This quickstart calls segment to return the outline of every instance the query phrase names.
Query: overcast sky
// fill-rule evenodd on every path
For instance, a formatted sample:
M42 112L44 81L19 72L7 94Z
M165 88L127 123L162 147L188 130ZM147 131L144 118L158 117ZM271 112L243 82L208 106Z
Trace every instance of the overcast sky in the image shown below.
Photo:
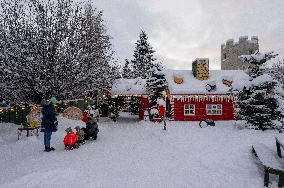
M281 55L280 58L284 57L284 0L92 0L97 8L104 11L104 16L109 33L112 35L114 48L117 58L123 62L125 58L132 58L133 51L141 29L145 30L149 37L149 41L156 51L156 54L167 68L176 69L191 69L191 62L198 57L208 57L210 60L210 68L215 69L220 69L220 45L232 37L237 41L239 36L259 36L260 51L269 51L273 50Z

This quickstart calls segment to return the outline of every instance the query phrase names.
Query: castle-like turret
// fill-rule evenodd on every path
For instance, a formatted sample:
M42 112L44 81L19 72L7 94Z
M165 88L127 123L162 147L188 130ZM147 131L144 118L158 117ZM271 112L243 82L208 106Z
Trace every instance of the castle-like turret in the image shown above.
M259 51L259 47L258 38L257 36L252 36L249 40L247 36L241 36L243 37L239 37L239 41L235 43L233 39L226 40L226 44L221 44L221 69L224 70L234 70L243 69L241 70L247 69L250 64L242 62L238 57L241 55L247 55L255 53L257 51Z

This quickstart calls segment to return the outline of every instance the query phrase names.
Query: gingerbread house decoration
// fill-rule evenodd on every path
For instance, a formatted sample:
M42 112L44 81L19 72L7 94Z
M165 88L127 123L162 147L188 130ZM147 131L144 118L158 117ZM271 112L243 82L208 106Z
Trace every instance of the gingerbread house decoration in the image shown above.
M75 120L79 120L82 119L83 115L82 116L82 112L79 108L75 107L68 107L65 111L64 109L63 116L64 117L65 117L69 119Z
M42 111L42 107L33 107L30 112L26 117L28 122L31 124L33 124L33 126L37 126L40 125L42 116L41 109Z

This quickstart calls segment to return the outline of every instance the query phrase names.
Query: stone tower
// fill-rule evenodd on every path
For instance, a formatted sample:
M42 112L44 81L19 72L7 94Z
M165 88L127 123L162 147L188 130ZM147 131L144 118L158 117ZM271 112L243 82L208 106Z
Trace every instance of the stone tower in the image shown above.
M222 44L221 47L221 69L224 70L239 70L237 69L243 70L247 69L249 65L251 64L242 62L238 57L238 56L243 55L247 55L252 54L259 50L258 37L256 36L251 37L250 41L247 36L241 36L243 37L239 37L239 41L235 43L233 39L227 40L226 44Z

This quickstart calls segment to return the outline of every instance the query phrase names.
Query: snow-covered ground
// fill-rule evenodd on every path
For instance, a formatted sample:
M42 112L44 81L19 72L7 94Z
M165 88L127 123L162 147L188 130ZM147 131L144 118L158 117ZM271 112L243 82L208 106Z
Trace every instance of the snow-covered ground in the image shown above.
M29 188L78 187L82 188L89 187L113 187L117 188L150 187L157 187L224 188L242 188L246 187L255 188L263 187L263 171L257 164L257 160L251 155L251 145L256 142L265 143L276 150L274 136L284 136L276 132L269 131L265 132L250 130L241 130L235 127L233 121L216 122L216 127L199 128L198 122L169 122L165 132L162 125L142 122L131 119L122 119L118 122L104 121L99 123L100 129L98 141L90 141L76 150L70 151L64 151L63 140L65 127L79 125L83 126L83 122L70 120L59 117L59 131L52 135L52 144L57 150L49 153L43 152L43 136L24 138L18 141L16 133L16 126L11 124L0 124L0 188ZM272 187L276 187L276 178L272 179Z

